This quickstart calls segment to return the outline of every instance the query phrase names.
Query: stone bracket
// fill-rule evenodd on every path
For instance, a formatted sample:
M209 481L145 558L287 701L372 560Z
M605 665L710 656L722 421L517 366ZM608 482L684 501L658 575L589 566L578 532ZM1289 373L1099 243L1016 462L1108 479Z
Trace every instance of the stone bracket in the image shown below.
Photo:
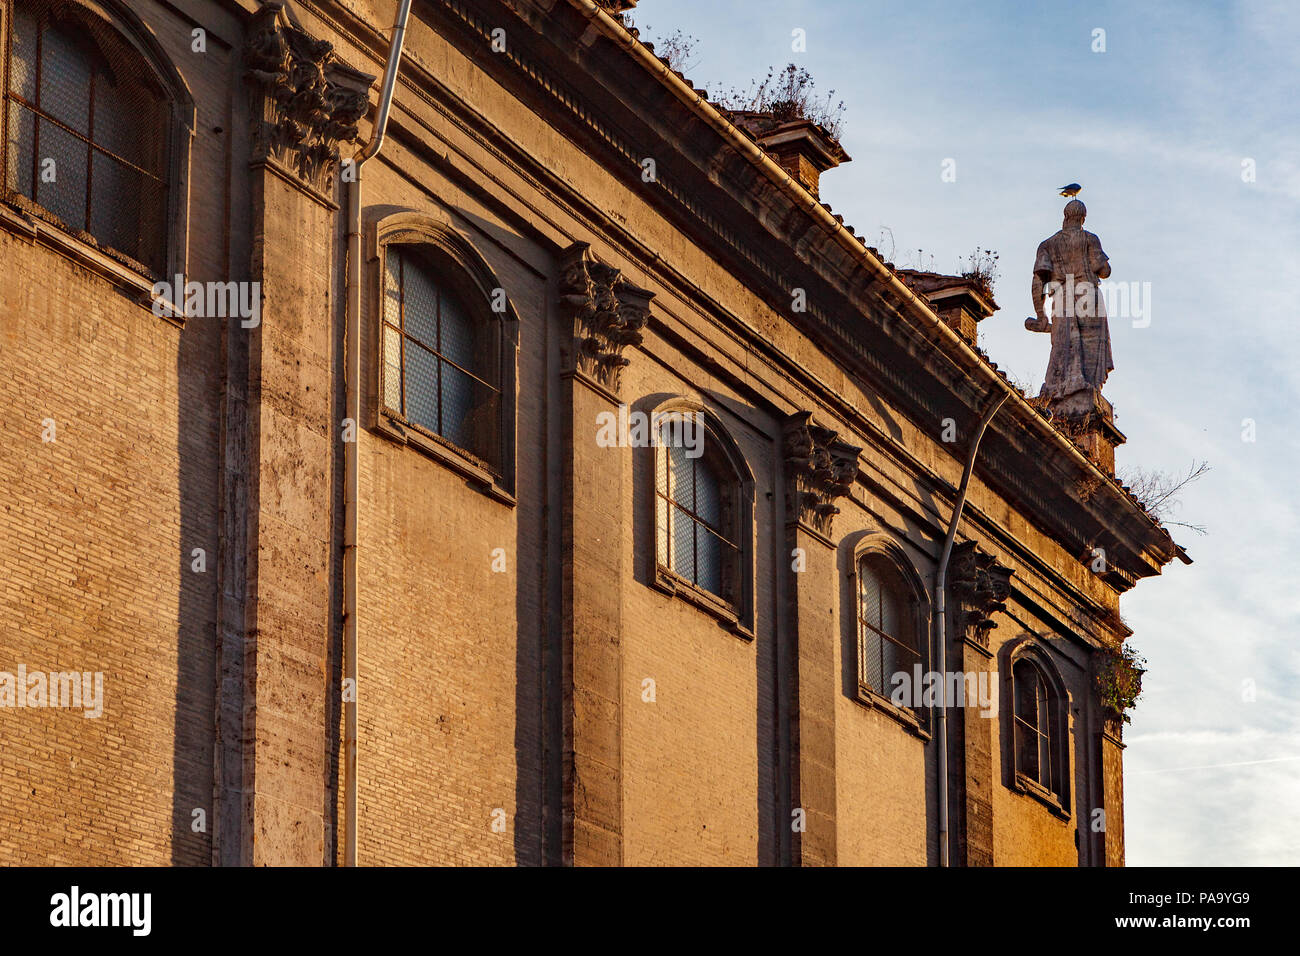
M1006 611L1006 601L1010 594L1010 579L1013 573L1012 569L997 564L993 556L979 550L972 540L954 545L951 561L949 584L959 602L959 618L964 634L973 639L972 643L986 651L989 647L989 632L997 626L991 618L993 613Z
M641 331L649 319L649 305L654 293L635 285L622 276L620 271L595 257L586 242L574 242L561 256L560 307L573 321L574 337L571 369L590 378L617 396L622 369L630 363L623 353L630 346L640 345L643 340Z
M792 414L786 419L783 432L784 454L789 476L787 495L788 522L801 524L826 540L832 533L833 518L840 510L834 502L848 495L857 476L861 448L839 440L837 432L814 423L811 412L802 411Z
M342 144L356 142L359 123L369 109L369 88L376 78L349 67L337 58L330 42L316 40L295 24L283 2L269 2L253 16L244 52L245 78L250 86L252 162L275 162L317 193L330 198Z

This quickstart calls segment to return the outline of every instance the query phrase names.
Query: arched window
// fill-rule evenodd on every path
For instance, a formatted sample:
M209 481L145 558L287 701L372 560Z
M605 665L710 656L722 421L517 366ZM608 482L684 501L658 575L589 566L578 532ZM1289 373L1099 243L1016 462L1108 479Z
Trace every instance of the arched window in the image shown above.
M686 597L748 634L752 624L750 591L752 587L752 478L732 440L711 413L695 403L677 401L654 411L655 469L656 583L663 589Z
M88 234L100 246L119 254L152 275L161 276L177 263L170 262L173 152L178 148L173 98L162 77L113 21L112 4L94 10L71 0L13 0L7 20L4 161L6 198L23 197L70 231Z
M658 493L662 500L660 531L660 551L662 564L689 582L726 599L739 551L735 536L735 522L732 518L734 489L718 472L717 463L701 457L693 458L685 447L665 445L665 454L661 455ZM665 423L661 428L661 442L671 440L672 423Z
M495 474L500 474L499 421L501 397L498 324L475 315L463 294L441 279L430 260L418 247L389 245L386 250L383 331L383 404L388 412L476 457Z
M513 501L514 391L518 317L501 281L468 238L435 214L398 212L374 224L379 282L375 350L379 431L416 448L465 474L490 495Z
M1057 680L1044 669L1034 654L1016 656L1012 666L1012 711L1013 733L1012 750L1016 785L1029 791L1052 796L1057 803L1064 804L1066 758L1063 695Z
M915 683L915 664L923 664L921 614L914 588L907 583L893 560L879 552L860 554L857 567L858 588L857 601L859 640L859 685L881 696L889 698L896 685L893 677L900 673L907 675L908 687ZM919 688L915 688L908 705L915 711L921 708Z

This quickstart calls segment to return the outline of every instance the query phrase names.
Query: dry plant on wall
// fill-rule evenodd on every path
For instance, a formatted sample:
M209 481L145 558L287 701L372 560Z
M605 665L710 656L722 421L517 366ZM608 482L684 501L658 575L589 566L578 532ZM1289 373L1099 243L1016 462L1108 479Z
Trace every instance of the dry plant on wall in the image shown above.
M823 127L832 138L838 140L843 132L844 102L834 102L834 90L829 91L823 98L818 95L810 72L791 63L778 72L773 66L761 82L753 81L747 90L731 89L717 98L717 105L729 110L769 113L778 121L809 120Z

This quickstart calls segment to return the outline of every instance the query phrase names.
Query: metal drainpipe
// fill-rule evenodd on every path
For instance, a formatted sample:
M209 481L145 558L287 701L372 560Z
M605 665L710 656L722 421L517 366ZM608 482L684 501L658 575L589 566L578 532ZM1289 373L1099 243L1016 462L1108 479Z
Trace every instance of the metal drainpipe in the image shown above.
M1004 392L995 396L980 420L972 442L966 462L936 575L935 604L938 627L938 671L942 684L937 742L938 752L938 775L941 793L939 810L940 866L949 867L949 791L947 753L947 659L946 594L947 572L958 526L964 507L969 482L982 437L990 421L1009 396Z
M357 548L360 416L361 212L361 174L363 165L378 153L383 144L398 72L412 0L401 0L391 39L389 53L382 84L377 116L369 142L355 155L347 196L345 373L346 415L353 423L353 441L344 443L345 475L343 634L345 678L352 681L352 701L345 701L345 866L357 866L358 719Z

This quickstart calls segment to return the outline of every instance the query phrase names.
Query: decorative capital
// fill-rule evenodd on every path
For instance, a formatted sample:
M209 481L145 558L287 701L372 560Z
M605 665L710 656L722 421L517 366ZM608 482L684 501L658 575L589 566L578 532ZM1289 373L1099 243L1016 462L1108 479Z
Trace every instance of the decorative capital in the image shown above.
M812 412L797 412L787 418L784 427L784 454L790 477L787 501L789 520L806 524L823 536L830 537L834 517L840 510L834 502L848 495L856 478L861 448L839 440L836 432L813 423Z
M639 287L622 277L620 271L602 262L591 254L588 243L578 242L569 247L562 255L560 306L572 317L574 330L574 368L617 394L622 370L630 361L622 355L627 346L637 346L644 340L641 331L649 319L649 305L654 293Z
M1006 611L1006 602L1010 595L1010 580L1013 570L997 564L992 556L978 550L973 541L957 543L953 549L949 582L958 599L960 619L967 633L972 634L981 647L989 648L989 632L998 625L990 618L993 613Z
M359 124L369 108L368 92L374 77L348 67L335 57L331 43L314 39L292 22L283 3L269 2L253 16L244 53L245 73L251 91L253 160L273 160L288 169L310 187L330 197L341 144L356 142Z

